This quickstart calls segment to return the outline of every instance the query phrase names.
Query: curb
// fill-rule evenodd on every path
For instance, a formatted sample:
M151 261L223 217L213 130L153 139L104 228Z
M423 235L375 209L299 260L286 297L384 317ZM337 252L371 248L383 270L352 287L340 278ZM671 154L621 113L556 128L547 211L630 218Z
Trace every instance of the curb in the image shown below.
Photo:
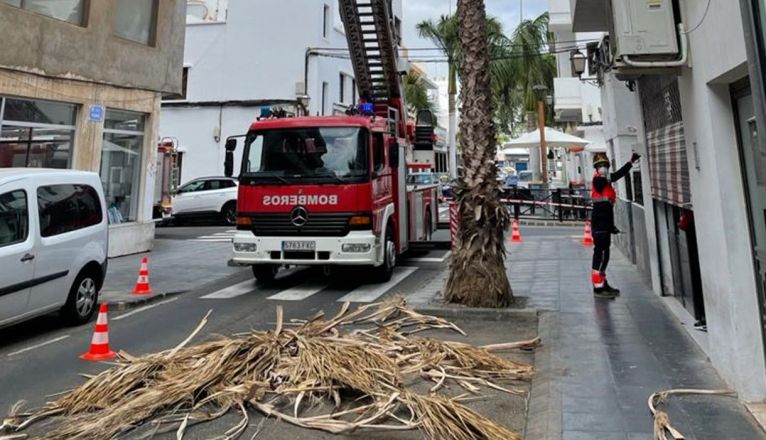
M149 295L137 296L126 299L102 299L100 302L107 305L110 311L123 311L128 310L152 303L172 296L180 295L188 291L179 291L177 292L162 292Z
M514 309L466 308L459 308L426 304L422 305L413 304L414 309L419 313L428 315L432 315L455 319L466 318L479 319L487 321L495 321L506 320L510 318L522 318L526 319L537 318L539 313L537 309L528 308Z

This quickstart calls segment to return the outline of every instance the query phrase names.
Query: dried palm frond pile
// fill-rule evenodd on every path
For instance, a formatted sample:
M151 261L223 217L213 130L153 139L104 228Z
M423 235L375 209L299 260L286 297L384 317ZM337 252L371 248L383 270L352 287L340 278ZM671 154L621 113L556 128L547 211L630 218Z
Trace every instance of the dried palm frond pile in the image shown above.
M444 329L464 334L457 326L441 318L422 315L406 307L404 300L398 296L385 302L363 306L352 312L346 303L335 317L327 319L323 314L285 326L281 308L277 309L277 327L269 331L255 331L186 347L206 322L207 316L188 339L172 350L135 358L123 352L113 367L87 380L83 385L34 411L25 411L17 404L0 426L0 439L33 436L49 440L106 439L149 427L156 432L176 431L179 440L190 426L222 417L233 410L240 412L242 419L221 438L236 439L249 428L249 408L298 426L337 434L365 430L420 430L431 438L442 440L517 440L519 436L460 403L470 395L478 395L483 386L513 394L523 394L512 385L531 376L532 368L497 355L494 351L537 347L539 340L480 347L411 335L425 330ZM453 398L435 393L451 383L468 392ZM436 383L427 395L416 394L412 388L425 380ZM324 405L333 405L329 414L308 415Z
M654 419L654 438L657 440L685 440L684 435L670 424L670 418L667 412L659 410L658 407L666 402L671 395L697 395L720 396L736 396L735 392L730 390L714 390L692 389L673 389L654 393L648 398L648 405L651 413Z

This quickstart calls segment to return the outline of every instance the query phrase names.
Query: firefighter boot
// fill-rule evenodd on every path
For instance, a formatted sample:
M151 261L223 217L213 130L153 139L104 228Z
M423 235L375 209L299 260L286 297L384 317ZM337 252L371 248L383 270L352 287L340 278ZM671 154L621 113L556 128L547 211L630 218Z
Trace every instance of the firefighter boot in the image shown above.
M610 286L605 276L603 278L604 282L604 286L603 288L604 292L606 292L615 296L620 296L620 290Z
M595 297L605 299L615 299L616 295L613 293L606 290L606 281L602 274L598 271L594 270L592 273L593 291Z

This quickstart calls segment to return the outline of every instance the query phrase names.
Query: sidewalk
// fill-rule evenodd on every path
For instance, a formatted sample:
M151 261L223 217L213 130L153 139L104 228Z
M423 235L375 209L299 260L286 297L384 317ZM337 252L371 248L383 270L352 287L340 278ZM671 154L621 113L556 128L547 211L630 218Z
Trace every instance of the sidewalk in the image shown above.
M240 267L229 267L228 262L231 257L231 243L203 242L186 240L156 239L153 251L147 253L109 259L106 281L101 293L101 301L109 304L110 308L119 309L129 308L171 295L187 291L245 270ZM141 257L149 257L150 283L154 293L150 295L130 295L136 282L141 263Z
M581 235L581 229L559 228L523 228L524 243L509 245L508 271L515 296L527 298L526 310L495 312L509 319L531 309L538 310L540 335L544 345L535 354L536 373L529 402L526 440L652 440L653 422L647 404L648 397L654 392L677 388L716 389L729 388L719 377L704 353L643 280L635 268L614 247L609 272L610 283L622 290L622 296L614 301L594 299L589 279L592 248L584 247L575 236ZM727 397L673 397L663 408L670 416L671 424L685 435L687 440L764 440L766 436L738 399ZM408 296L408 301L419 309L433 307L460 316L460 308L440 305L441 292L449 273L445 270L428 281L418 293ZM483 310L489 320L493 314L492 310Z

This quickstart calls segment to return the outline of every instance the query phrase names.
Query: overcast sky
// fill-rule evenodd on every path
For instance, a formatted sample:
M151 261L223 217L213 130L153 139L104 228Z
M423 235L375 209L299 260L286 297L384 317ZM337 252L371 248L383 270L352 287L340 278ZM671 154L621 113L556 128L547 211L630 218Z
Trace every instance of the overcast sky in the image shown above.
M448 14L451 9L454 14L456 6L456 0L403 0L404 15L403 20L404 45L411 48L434 47L428 40L420 39L415 28L416 24L427 19L437 20L439 16ZM485 0L488 14L499 19L506 34L511 34L520 21L520 1L523 1L523 14L525 18L535 17L548 9L549 0ZM439 64L429 64L428 69L431 76L445 76L447 66ZM410 57L414 58L425 52L413 52ZM435 55L435 52L428 52L429 55Z

